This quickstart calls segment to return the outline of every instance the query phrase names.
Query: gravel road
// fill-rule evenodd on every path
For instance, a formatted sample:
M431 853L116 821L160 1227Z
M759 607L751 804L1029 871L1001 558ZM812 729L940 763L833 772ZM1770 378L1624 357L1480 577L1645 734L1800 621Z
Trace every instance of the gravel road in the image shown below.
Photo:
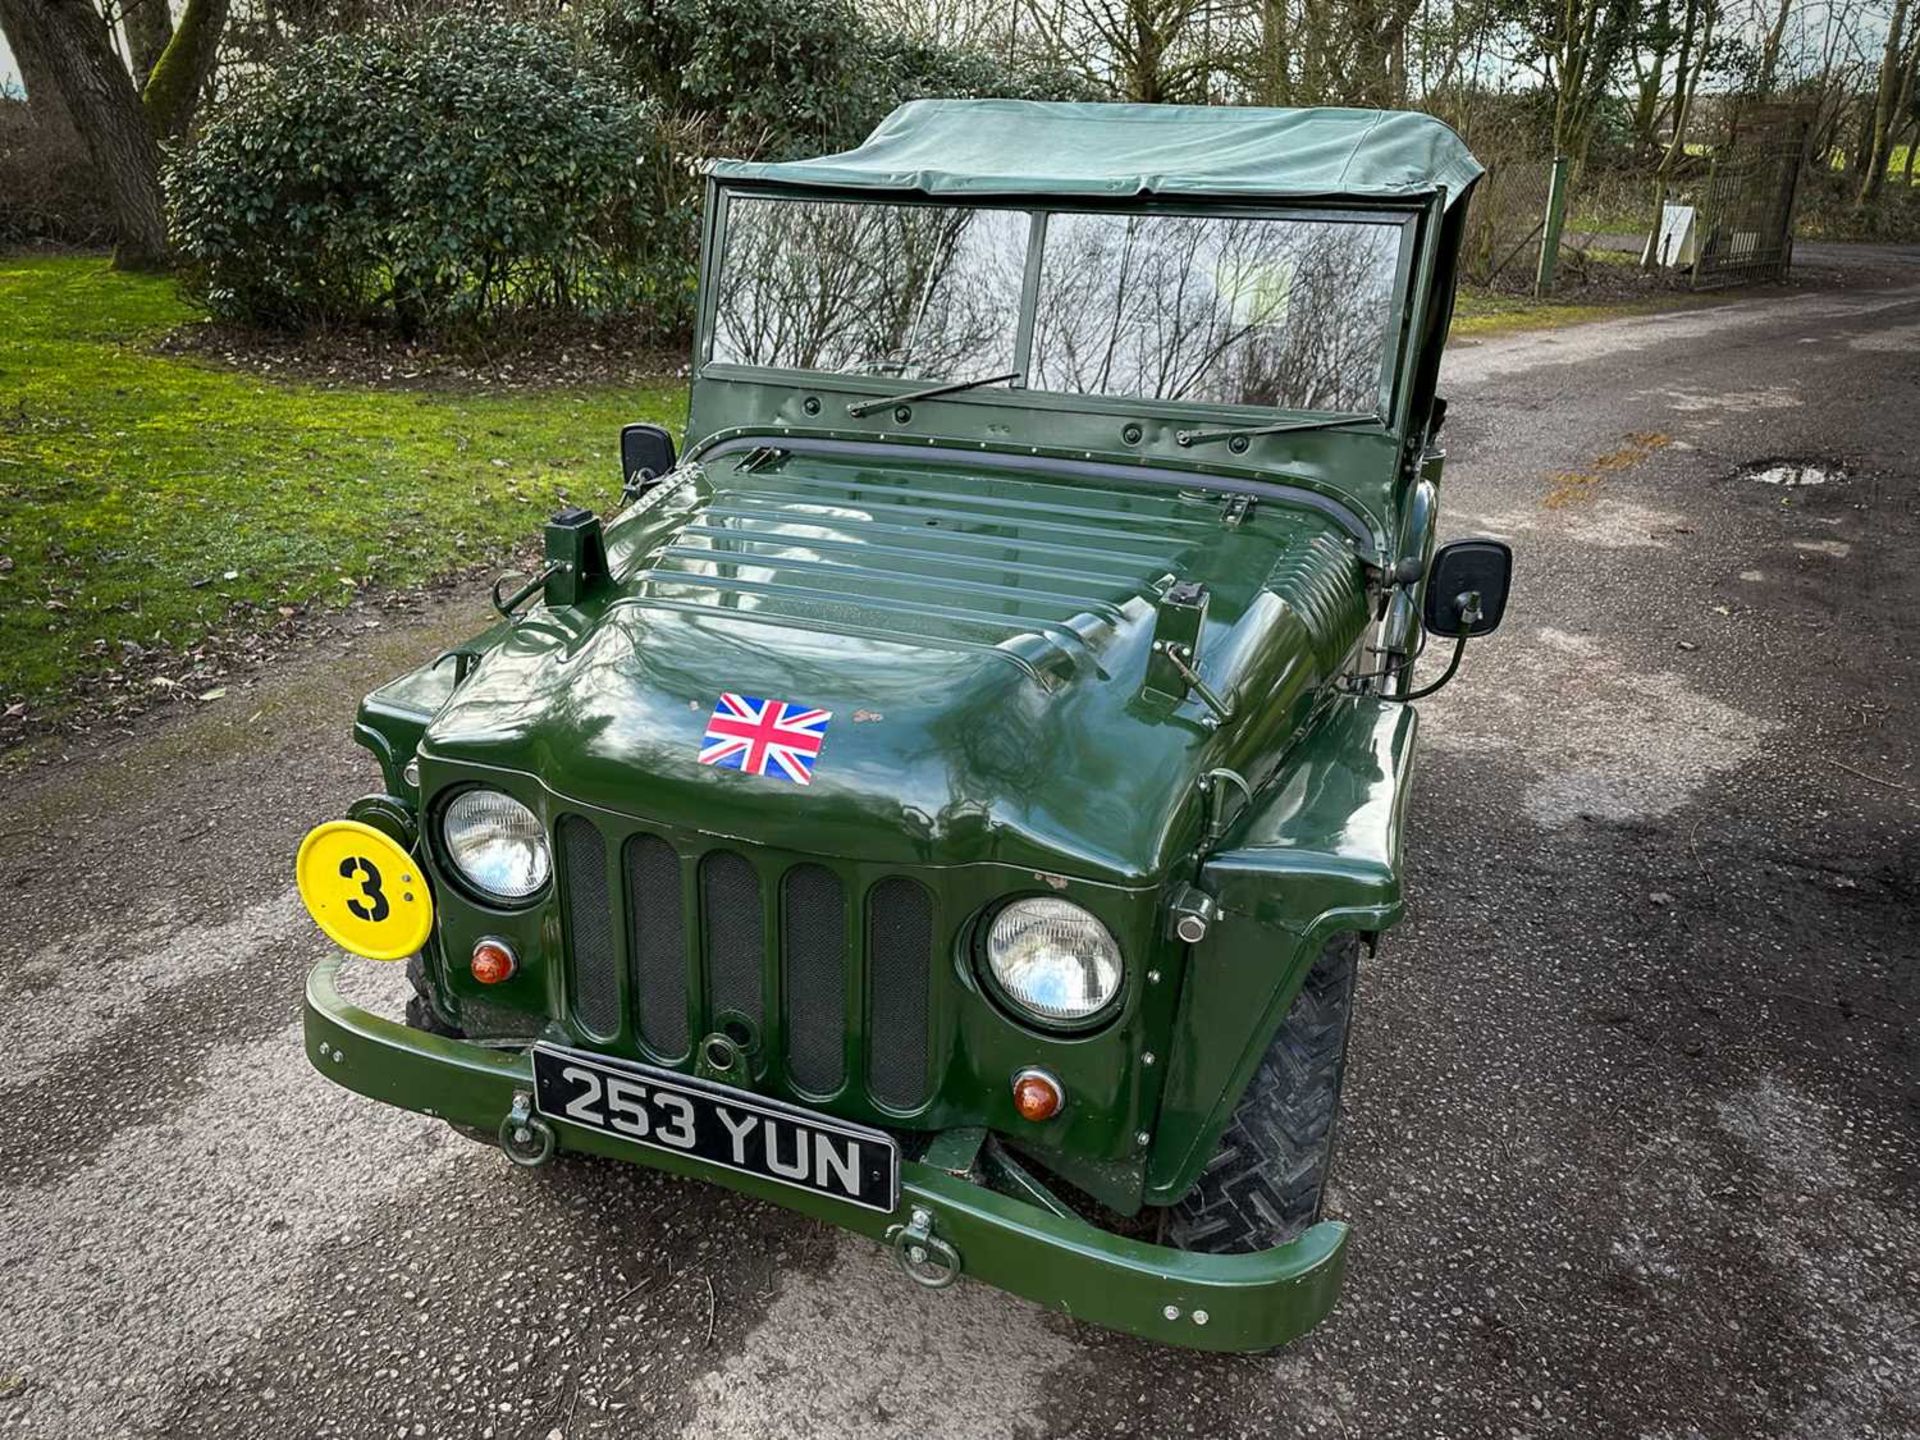
M310 1074L298 1048L298 991L321 946L288 884L299 835L372 784L372 765L346 739L356 696L477 621L478 606L447 605L325 645L123 740L0 770L0 1081L9 1134L0 1156L0 1436L936 1436L1883 1437L1920 1435L1919 779L1915 666L1920 458L1920 270L1897 287L1770 293L1721 307L1490 342L1453 352L1445 531L1505 535L1518 549L1518 589L1503 632L1471 648L1462 679L1425 705L1407 923L1365 968L1334 1210L1357 1226L1347 1293L1327 1325L1275 1357L1201 1358L1086 1329L976 1285L930 1295L905 1284L874 1248L762 1204L636 1169L572 1160L532 1176L439 1126L353 1098ZM358 964L353 984L383 1004L397 1000L393 970ZM1788 487L1754 475L1782 463L1819 465L1826 483Z

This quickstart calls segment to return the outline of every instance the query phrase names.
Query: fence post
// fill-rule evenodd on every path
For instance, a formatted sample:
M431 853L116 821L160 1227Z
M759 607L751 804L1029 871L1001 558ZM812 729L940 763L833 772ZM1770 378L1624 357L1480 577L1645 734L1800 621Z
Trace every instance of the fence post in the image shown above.
M1551 292L1556 281L1558 253L1567 200L1568 158L1563 155L1554 157L1550 174L1548 198L1534 293L1539 298Z
M1696 291L1702 288L1702 280L1705 275L1709 249L1715 245L1720 214L1727 208L1717 186L1720 175L1720 157L1716 154L1710 158L1708 174L1695 215L1695 243L1696 257L1690 273L1689 288Z

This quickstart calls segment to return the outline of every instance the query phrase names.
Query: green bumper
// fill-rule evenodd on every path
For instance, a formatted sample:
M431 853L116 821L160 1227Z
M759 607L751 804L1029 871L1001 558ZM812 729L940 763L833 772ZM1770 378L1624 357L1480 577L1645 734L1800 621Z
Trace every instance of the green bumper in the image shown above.
M891 1217L624 1141L597 1131L555 1123L559 1149L594 1153L704 1179L884 1241L919 1209L932 1217L932 1232L957 1252L961 1272L1081 1320L1166 1343L1213 1351L1254 1352L1287 1343L1323 1319L1334 1303L1344 1273L1347 1226L1324 1221L1285 1246L1246 1255L1201 1255L1125 1239L919 1162L903 1161L900 1206ZM344 1001L337 986L339 957L318 964L309 977L305 1008L307 1058L322 1075L348 1089L401 1107L494 1132L520 1094L533 1089L530 1058L417 1031Z

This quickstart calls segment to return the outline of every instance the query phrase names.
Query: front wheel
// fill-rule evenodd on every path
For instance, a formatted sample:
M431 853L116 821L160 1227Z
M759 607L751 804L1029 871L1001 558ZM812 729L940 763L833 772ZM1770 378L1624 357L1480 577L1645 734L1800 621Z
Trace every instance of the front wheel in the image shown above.
M1267 1249L1294 1239L1319 1219L1335 1142L1359 954L1359 935L1346 931L1323 948L1223 1134L1219 1150L1189 1193L1169 1210L1167 1235L1179 1249L1205 1253L1238 1253Z

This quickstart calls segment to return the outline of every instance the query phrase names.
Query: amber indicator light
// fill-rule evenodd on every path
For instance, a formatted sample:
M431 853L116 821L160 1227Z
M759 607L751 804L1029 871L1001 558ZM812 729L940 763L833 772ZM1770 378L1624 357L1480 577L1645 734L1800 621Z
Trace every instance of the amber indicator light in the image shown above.
M516 967L514 955L506 945L496 940L483 939L476 945L471 958L471 973L480 984L491 985L501 983L512 975Z
M1037 1123L1050 1119L1060 1111L1064 1102L1064 1095L1058 1081L1044 1071L1029 1069L1016 1074L1013 1083L1013 1093L1016 1110L1026 1120Z

